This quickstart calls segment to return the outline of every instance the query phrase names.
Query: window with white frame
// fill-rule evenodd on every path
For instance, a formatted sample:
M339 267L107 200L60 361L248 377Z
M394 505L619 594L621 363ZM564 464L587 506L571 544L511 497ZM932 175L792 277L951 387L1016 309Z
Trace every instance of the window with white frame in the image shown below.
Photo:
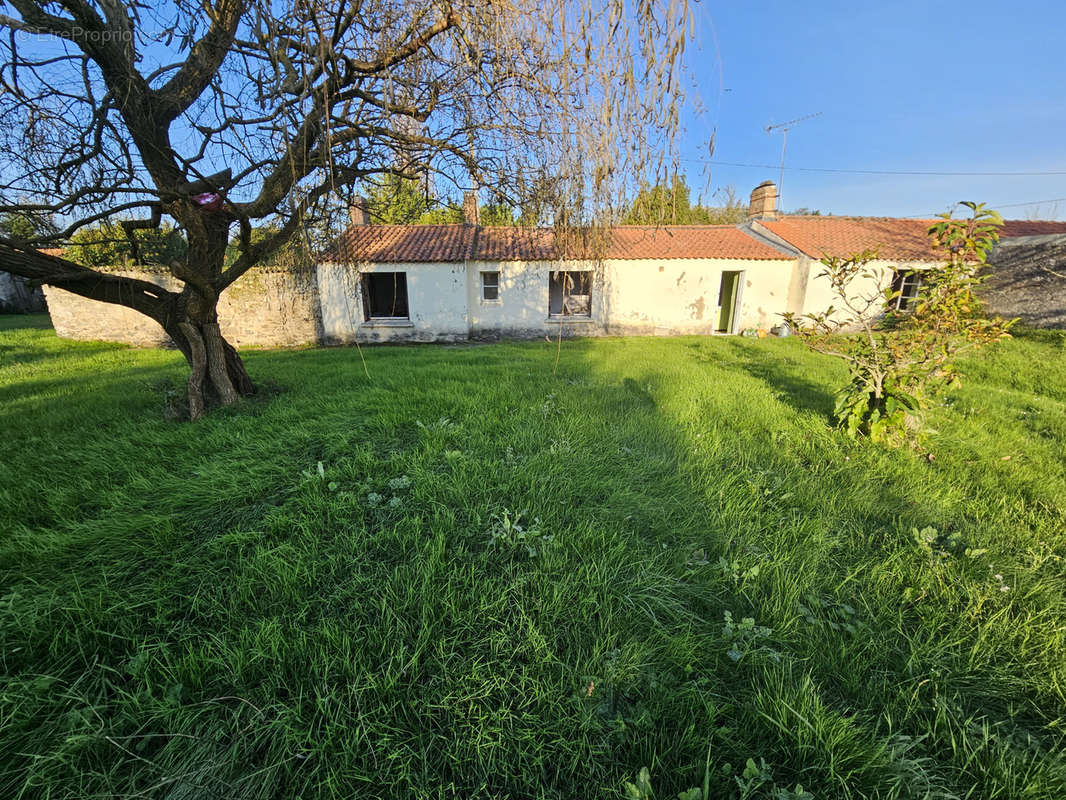
M500 271L481 271L481 295L483 301L496 302L500 299Z
M892 285L893 296L892 304L896 310L905 311L909 310L918 294L921 287L921 272L914 270L897 270L894 275Z
M592 271L551 271L549 279L549 316L564 316L591 317Z

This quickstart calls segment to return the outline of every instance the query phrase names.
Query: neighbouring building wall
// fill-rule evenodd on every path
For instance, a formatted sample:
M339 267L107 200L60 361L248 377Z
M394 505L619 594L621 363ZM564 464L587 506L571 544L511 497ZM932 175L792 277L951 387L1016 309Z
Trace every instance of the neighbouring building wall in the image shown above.
M0 270L0 313L34 313L46 310L44 294L40 288L27 288L26 279Z
M1066 235L1016 237L1002 240L989 258L987 280L981 291L981 298L986 302L988 312L1010 319L1018 318L1023 325L1046 328L1066 328Z
M314 270L270 271L252 270L240 278L223 294L218 306L219 322L223 336L235 346L297 346L317 343L321 338L321 317ZM158 324L146 316L125 307L87 299L47 285L45 289L54 328L59 336L73 339L115 341L140 346L166 346L172 343ZM180 289L180 283L170 275L142 270L124 270L113 273L149 281L173 291Z

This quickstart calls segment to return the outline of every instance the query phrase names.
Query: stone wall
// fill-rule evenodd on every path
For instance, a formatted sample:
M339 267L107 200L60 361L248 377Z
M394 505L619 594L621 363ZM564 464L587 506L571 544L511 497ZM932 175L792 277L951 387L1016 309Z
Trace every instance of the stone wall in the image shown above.
M79 340L95 340L121 342L141 347L155 347L169 345L169 339L161 327L152 319L126 307L90 300L47 285L45 290L52 323L57 335L63 338ZM162 284L157 276L134 273L130 274Z
M989 312L999 314L1008 319L1018 318L1021 323L1032 327L1047 328L1066 328L1066 235L1015 237L1002 240L989 258L988 277L981 294Z
M260 346L301 346L315 343L321 340L321 318L314 270L295 271L251 270L235 282L222 296L218 309L220 326L224 337L237 347ZM148 317L125 307L86 299L53 287L46 287L48 306L57 335L71 339L113 341L148 347L169 346L171 342L160 326ZM178 290L181 284L169 275L141 270L123 270L114 273L150 281L170 290Z
M253 269L240 278L222 294L218 309L221 330L225 338L236 347L257 346L302 346L320 342L322 338L322 318L317 286L316 271L312 269L293 271L268 271Z

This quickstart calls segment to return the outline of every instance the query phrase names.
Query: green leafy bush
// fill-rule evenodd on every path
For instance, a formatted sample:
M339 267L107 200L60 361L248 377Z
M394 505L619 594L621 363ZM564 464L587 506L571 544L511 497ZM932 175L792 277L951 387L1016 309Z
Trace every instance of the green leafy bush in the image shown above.
M862 435L889 444L901 444L920 428L920 412L934 394L961 382L955 359L959 354L1007 338L1013 321L985 317L975 291L983 279L976 273L996 243L1002 217L982 204L965 203L972 213L968 219L955 219L949 214L928 230L935 249L945 252L945 264L923 272L920 288L905 311L898 310L902 290L886 279L885 270L875 265L877 250L865 250L846 257L824 257L821 262L826 268L819 276L828 280L839 305L801 317L791 313L784 316L796 334L813 350L842 359L849 366L850 382L838 391L834 414L840 426L852 436ZM879 287L863 294L862 285Z

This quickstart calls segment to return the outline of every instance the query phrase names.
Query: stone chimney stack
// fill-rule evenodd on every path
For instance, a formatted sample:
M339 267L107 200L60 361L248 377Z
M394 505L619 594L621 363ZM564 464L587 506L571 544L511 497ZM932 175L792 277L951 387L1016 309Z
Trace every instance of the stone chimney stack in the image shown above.
M751 192L748 219L767 218L776 218L778 214L776 207L778 194L776 185L771 181L764 181Z
M367 201L364 197L356 196L352 201L349 207L349 212L350 222L352 226L364 226L369 224L369 215Z
M476 191L466 191L464 195L463 213L464 217L464 223L470 225L479 225L479 215L478 200Z

